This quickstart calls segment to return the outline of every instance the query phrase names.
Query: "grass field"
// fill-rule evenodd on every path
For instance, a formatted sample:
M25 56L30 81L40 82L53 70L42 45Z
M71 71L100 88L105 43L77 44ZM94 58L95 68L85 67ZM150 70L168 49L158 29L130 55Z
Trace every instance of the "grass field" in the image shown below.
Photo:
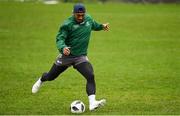
M111 27L110 32L93 32L91 38L88 56L94 67L96 77L97 89L97 99L106 98L107 102L106 106L94 112L86 111L83 115L94 115L103 114L116 115L133 114L137 115L164 114L174 115L175 114L180 114L180 5L170 4L146 5L140 4L86 4L88 11L94 18L97 22L109 22ZM85 79L77 72L72 67L54 81L45 83L37 94L32 94L31 89L33 84L43 72L48 71L55 59L58 53L55 44L55 39L59 26L65 19L71 15L72 8L73 4L46 5L39 3L17 3L0 2L0 114L12 114L21 115L36 114L59 115L61 114L70 115L69 106L73 100L80 99L88 106L88 101L85 90Z

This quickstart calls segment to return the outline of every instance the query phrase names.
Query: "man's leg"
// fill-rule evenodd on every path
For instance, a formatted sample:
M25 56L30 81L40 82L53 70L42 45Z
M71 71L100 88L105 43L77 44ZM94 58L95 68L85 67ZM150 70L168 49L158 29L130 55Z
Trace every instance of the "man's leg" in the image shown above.
M42 76L40 80L43 82L47 81L51 81L57 78L59 75L60 74L65 71L68 67L69 66L59 66L55 64L53 64L53 65L48 73L46 72L42 74Z
M68 67L69 66L59 66L55 64L53 64L53 65L48 73L43 73L41 78L39 78L39 80L33 85L32 89L32 93L37 93L40 88L40 86L41 86L43 82L47 81L51 81L58 77L59 75L60 74L65 71Z
M96 86L94 78L94 73L92 65L88 62L83 62L83 63L76 65L75 68L86 78L87 82L86 87L86 91L89 97L89 95L94 95L96 91Z
M105 99L98 101L95 99L96 86L94 77L94 73L92 65L88 62L85 62L81 63L77 65L74 66L74 68L75 68L86 78L87 82L86 87L86 91L88 95L89 99L89 109L92 110L93 110L99 107L104 105L106 101Z

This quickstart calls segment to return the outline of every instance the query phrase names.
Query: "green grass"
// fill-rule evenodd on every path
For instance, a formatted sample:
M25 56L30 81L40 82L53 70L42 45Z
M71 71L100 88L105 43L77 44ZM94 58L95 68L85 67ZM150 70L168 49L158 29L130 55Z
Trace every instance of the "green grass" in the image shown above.
M93 65L95 71L97 87L97 99L106 98L107 102L106 106L94 112L86 110L85 115L109 114L111 115L136 114L134 115L166 114L173 115L180 114L180 5L172 4L157 4L159 5L141 4L86 4L88 11L98 22L109 22L111 27L110 32L93 32L91 38L88 57ZM63 114L70 115L69 106L73 100L80 99L88 106L88 101L85 90L85 79L77 72L72 67L54 81L45 83L37 94L32 94L31 91L32 86L37 79L43 72L48 71L55 59L58 53L55 44L55 39L59 26L71 13L73 4L46 5L39 3L17 3L0 2L0 114L13 114L17 115L21 114L25 115L30 114Z

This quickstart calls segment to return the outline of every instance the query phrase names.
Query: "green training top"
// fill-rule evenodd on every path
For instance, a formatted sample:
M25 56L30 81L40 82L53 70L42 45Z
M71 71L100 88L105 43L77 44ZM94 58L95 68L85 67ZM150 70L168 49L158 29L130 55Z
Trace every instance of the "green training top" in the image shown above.
M57 35L56 40L56 44L59 51L63 54L63 51L64 47L70 47L71 55L76 56L87 55L87 50L91 33L92 30L98 31L103 29L103 25L98 23L92 19L90 15L86 14L82 23L77 23L74 16L69 17L63 24L60 28Z

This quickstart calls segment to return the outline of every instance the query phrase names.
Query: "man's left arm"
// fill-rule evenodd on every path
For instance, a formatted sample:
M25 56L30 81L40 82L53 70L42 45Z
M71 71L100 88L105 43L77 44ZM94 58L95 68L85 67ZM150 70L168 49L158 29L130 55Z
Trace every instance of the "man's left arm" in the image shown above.
M93 20L92 29L93 30L98 31L102 30L107 31L109 30L109 23L100 24Z

